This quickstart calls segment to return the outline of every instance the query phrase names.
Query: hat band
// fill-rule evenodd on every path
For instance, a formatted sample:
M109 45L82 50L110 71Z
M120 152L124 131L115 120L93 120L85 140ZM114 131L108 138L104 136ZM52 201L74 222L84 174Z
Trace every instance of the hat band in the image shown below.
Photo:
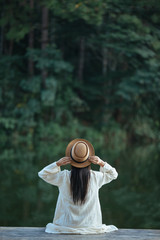
M86 162L88 159L88 158L85 160L81 162L76 161L72 156L72 151L71 153L72 149L72 147L70 151L70 155L72 159L72 160L79 164Z

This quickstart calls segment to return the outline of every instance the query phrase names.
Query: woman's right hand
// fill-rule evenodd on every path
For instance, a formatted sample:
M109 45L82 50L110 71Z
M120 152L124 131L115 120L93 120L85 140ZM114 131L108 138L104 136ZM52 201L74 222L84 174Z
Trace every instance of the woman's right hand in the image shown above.
M94 164L100 165L102 168L105 164L106 163L97 156L89 156L89 161Z
M57 166L59 166L66 165L71 163L71 158L69 157L63 157L56 162Z

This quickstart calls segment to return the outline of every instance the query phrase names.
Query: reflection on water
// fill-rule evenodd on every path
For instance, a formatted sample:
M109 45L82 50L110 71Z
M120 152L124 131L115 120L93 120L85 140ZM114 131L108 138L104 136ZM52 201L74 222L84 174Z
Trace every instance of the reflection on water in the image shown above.
M146 146L131 146L123 150L117 149L96 148L96 144L94 144L96 154L116 168L119 174L118 178L110 183L102 187L100 191L100 197L103 219L103 223L108 224L113 224L120 228L160 228L160 176L159 172L160 166L159 147L154 145ZM0 176L1 180L0 211L0 226L43 226L52 221L54 213L58 192L57 188L46 183L39 178L37 174L42 168L52 162L57 160L65 154L63 150L67 146L61 146L42 143L33 149L27 146L23 146L15 148L5 148L1 153L0 157L1 167L1 172ZM97 166L92 166L92 169L98 170Z

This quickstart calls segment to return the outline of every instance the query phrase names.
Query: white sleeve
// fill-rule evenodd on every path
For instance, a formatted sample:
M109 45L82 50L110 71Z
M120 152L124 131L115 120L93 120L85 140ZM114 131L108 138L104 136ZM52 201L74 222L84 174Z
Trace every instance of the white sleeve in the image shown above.
M38 176L48 183L49 183L56 186L60 186L60 185L62 181L62 176L63 170L62 172L59 166L57 166L56 162L54 162L45 167L40 171L38 172Z
M115 168L110 165L106 162L105 161L105 165L102 167L100 167L100 171L98 175L98 187L100 188L105 184L109 183L110 182L118 177L118 174Z

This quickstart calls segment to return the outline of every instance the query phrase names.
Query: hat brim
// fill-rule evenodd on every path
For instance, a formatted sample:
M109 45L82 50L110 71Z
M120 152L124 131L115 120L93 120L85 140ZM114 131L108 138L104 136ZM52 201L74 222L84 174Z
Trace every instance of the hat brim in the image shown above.
M65 153L66 156L71 157L70 154L71 149L74 144L78 141L82 141L86 142L89 148L89 156L93 156L95 155L95 151L93 145L88 141L84 139L77 138L73 140L67 145L67 147ZM83 163L77 163L73 160L71 158L71 165L78 168L83 168L88 166L92 163L88 160Z

